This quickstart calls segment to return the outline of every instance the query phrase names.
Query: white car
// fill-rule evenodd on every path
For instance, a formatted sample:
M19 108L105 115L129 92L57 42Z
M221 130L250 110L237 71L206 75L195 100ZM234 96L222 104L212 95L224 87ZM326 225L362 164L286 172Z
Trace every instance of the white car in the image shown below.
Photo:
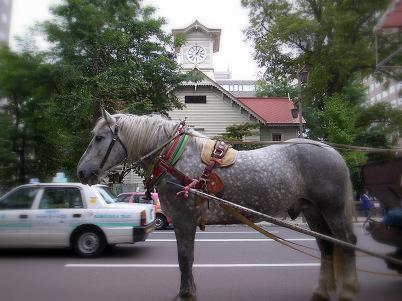
M12 190L0 198L0 247L71 247L79 256L88 257L95 257L102 253L106 246L122 243L132 243L145 240L154 229L155 210L153 205L145 204L136 204L116 203L107 186L101 185L90 186L77 183L40 183L20 186Z

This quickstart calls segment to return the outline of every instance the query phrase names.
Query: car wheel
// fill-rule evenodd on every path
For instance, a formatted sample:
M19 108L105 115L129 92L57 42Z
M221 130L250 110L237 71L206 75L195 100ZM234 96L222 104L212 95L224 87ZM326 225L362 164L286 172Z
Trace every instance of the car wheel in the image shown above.
M99 231L94 229L86 229L79 232L74 239L74 243L73 247L76 254L81 257L96 257L100 255L104 250L106 246L106 241L103 234Z
M157 230L161 230L166 228L168 225L168 223L166 217L162 215L158 214L155 219L155 227Z

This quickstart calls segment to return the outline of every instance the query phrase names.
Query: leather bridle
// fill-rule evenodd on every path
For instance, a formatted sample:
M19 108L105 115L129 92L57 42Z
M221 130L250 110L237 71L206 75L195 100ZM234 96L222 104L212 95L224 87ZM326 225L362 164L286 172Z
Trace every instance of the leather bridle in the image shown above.
M115 128L113 132L108 122L106 121L109 128L112 134L112 140L102 161L100 165L100 169L102 169L104 166L108 158L113 147L117 140L120 143L123 148L125 152L125 158L127 158L128 152L127 154L127 150L125 146L121 140L118 135L118 126L119 125L115 124Z

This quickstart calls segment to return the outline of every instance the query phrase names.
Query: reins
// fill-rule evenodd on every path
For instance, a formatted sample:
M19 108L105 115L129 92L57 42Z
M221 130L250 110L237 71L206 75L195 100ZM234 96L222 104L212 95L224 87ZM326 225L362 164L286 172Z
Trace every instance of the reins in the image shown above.
M192 188L187 188L188 192L200 197L217 202L220 207L239 221L249 226L264 235L274 240L279 243L304 254L314 258L319 259L319 257L308 252L299 249L295 246L311 249L310 247L305 246L289 241L274 234L256 225L235 209L237 209L262 217L273 224L287 228L297 232L318 238L346 248L388 261L398 265L402 266L402 261L389 256L384 255L368 250L359 247L352 244L314 231L296 226L280 220L274 217L234 203L226 200ZM366 270L364 269L357 269L360 271L376 275L402 277L402 275L390 273L384 273ZM172 182L167 182L168 184L184 189L185 187L179 184Z

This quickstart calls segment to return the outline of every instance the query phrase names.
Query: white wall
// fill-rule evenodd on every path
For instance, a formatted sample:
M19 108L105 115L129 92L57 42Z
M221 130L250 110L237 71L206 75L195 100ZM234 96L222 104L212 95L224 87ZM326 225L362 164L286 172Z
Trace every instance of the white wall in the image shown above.
M261 126L260 129L260 137L261 141L272 141L272 134L275 133L281 133L282 137L282 141L289 140L287 139L297 138L298 134L298 127L284 127L286 126L280 127L276 127L276 128Z
M250 119L249 113L240 108L237 104L233 104L231 100L225 95L214 87L208 86L198 86L195 91L193 86L187 86L176 92L177 97L184 103L185 96L196 95L206 95L206 103L202 104L186 104L186 107L182 110L174 110L169 112L169 116L176 121L182 120L187 116L187 123L197 129L203 129L198 131L211 138L226 132L226 127L236 124L241 124L247 122L257 122L254 117ZM256 138L259 140L257 135Z

